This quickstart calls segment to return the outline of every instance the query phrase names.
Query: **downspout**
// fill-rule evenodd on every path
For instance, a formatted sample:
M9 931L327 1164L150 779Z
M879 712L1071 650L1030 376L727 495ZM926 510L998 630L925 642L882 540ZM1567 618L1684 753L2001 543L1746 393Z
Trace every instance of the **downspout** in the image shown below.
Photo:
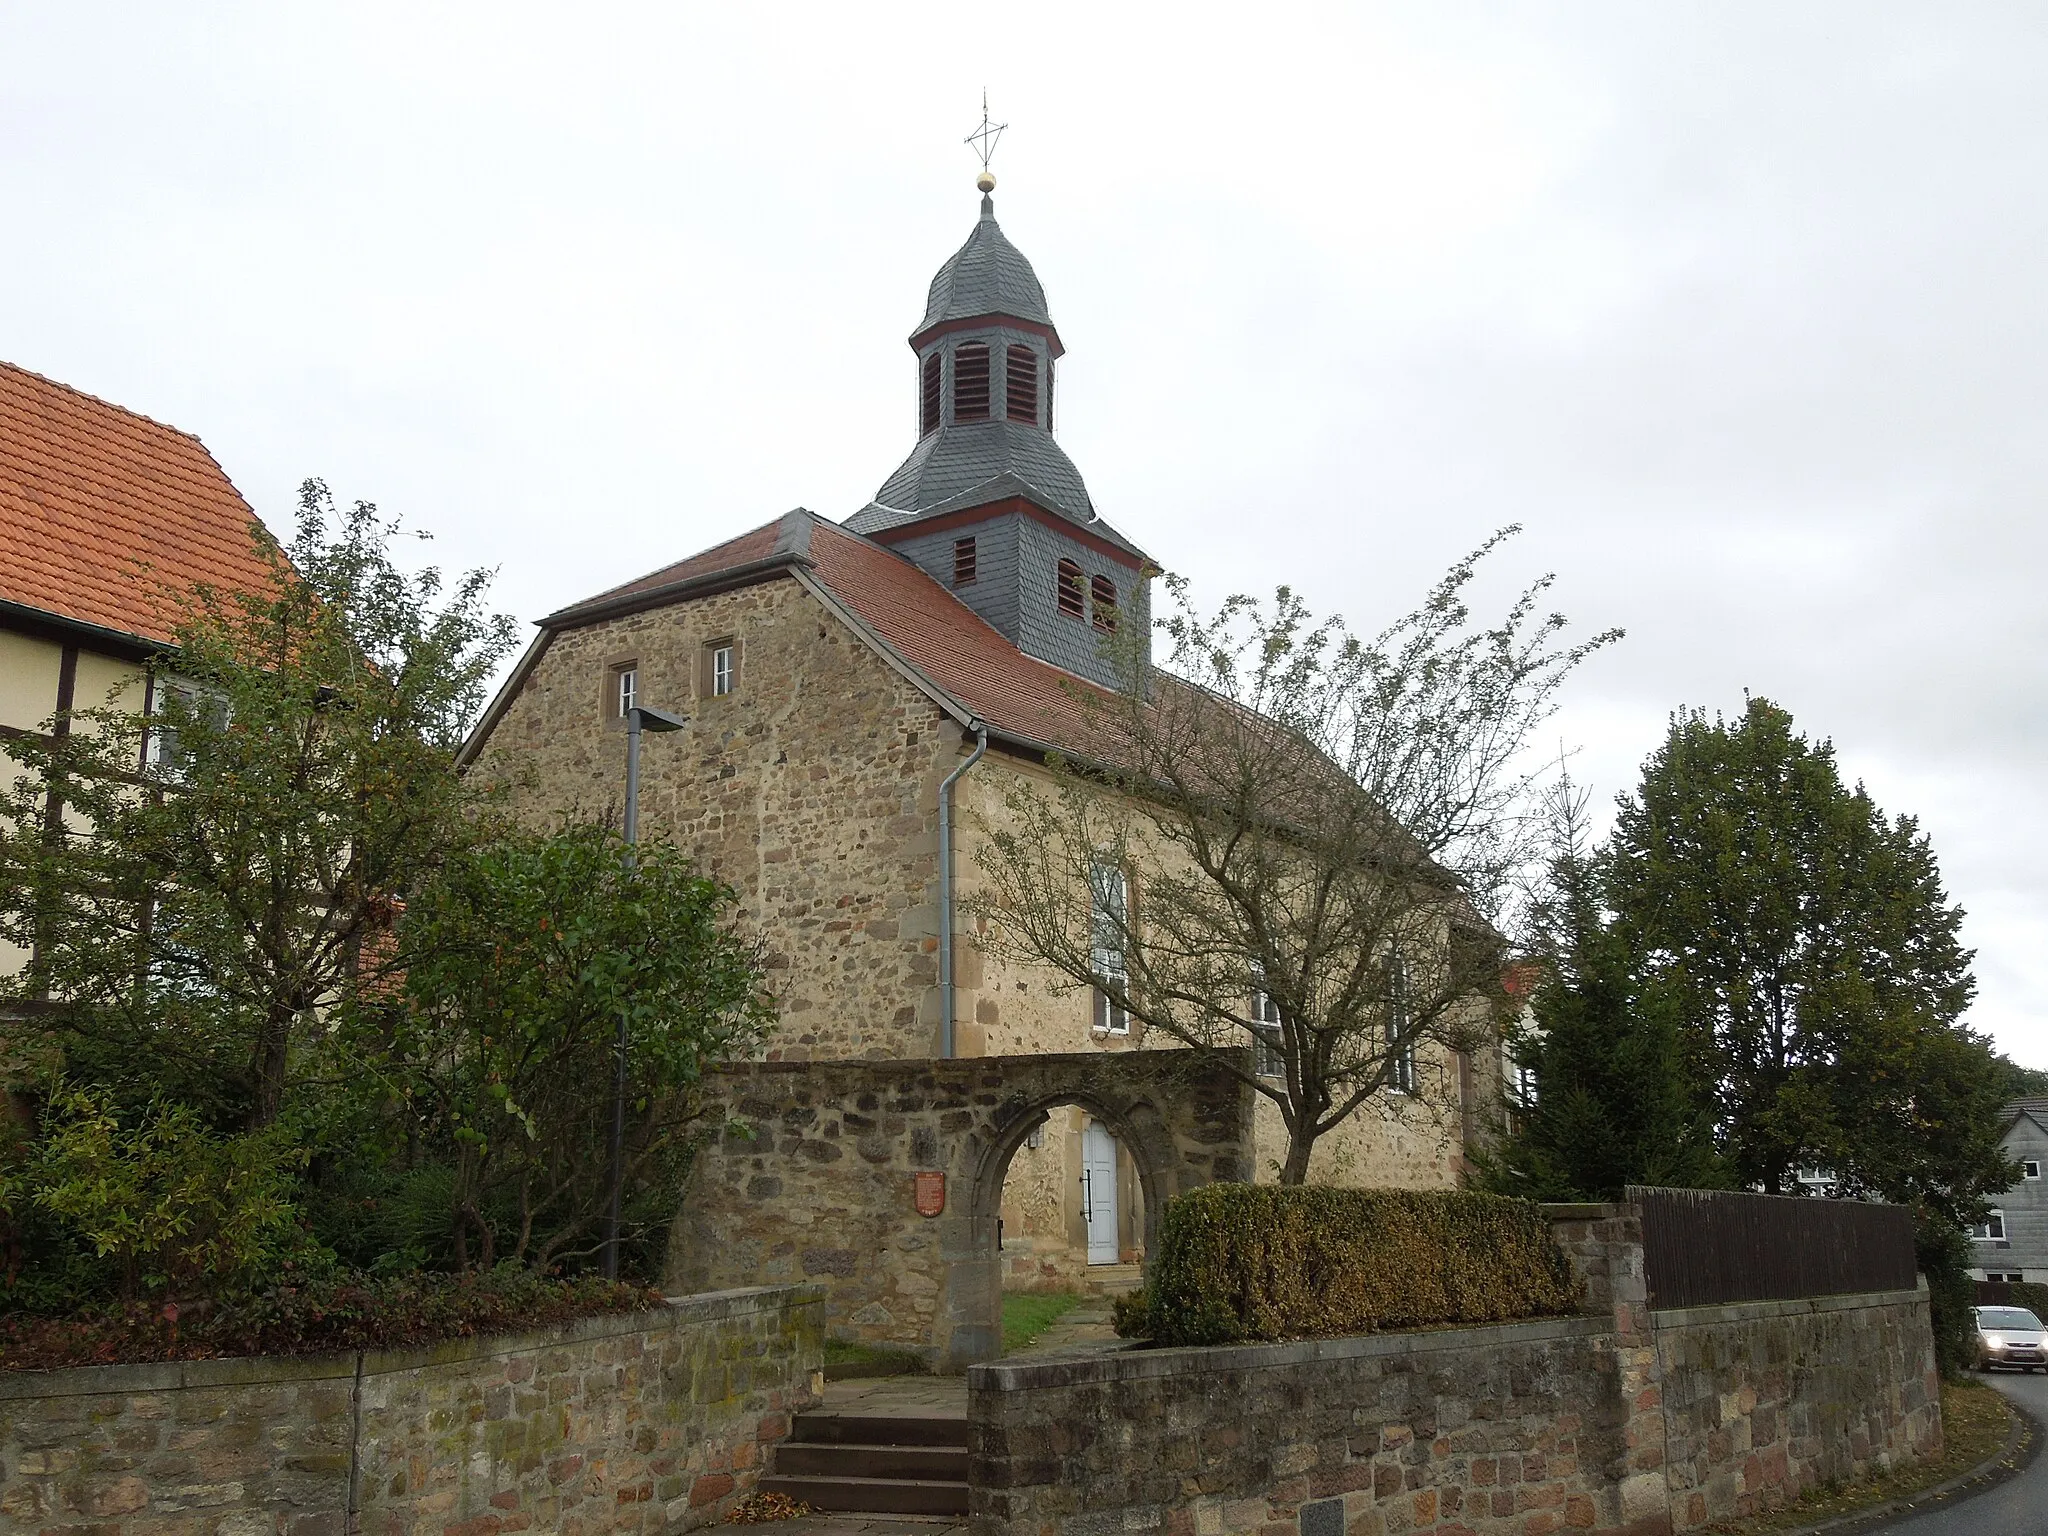
M975 720L976 744L972 753L943 780L939 790L940 929L939 965L942 1015L941 1057L955 1057L954 908L954 888L951 809L953 785L984 756L988 742L988 729L984 721Z

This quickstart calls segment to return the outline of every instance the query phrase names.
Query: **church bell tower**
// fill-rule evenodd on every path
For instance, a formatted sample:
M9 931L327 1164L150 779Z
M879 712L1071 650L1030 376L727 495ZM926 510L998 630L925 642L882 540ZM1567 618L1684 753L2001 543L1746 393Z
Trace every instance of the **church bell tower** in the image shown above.
M994 215L994 178L983 166L979 218L966 241L931 279L923 318L908 340L915 357L915 447L848 527L894 548L924 569L1024 652L1109 686L1117 681L1102 654L1102 633L1123 624L1149 625L1149 558L1098 516L1081 475L1054 437L1056 365L1065 351L1032 265L1004 234Z

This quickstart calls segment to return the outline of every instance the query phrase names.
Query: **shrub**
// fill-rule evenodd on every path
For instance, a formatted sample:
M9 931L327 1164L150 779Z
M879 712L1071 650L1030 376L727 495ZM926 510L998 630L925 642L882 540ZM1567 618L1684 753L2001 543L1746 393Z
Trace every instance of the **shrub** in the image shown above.
M1930 1319L1939 1369L1944 1376L1954 1379L1965 1373L1974 1361L1975 1347L1973 1309L1976 1291L1967 1271L1974 1258L1968 1237L1950 1218L1924 1205L1916 1211L1916 1260L1929 1285Z
M286 1282L240 1297L181 1304L131 1304L64 1318L8 1318L0 1321L0 1371L229 1356L314 1354L413 1347L482 1334L528 1332L591 1316L657 1308L665 1304L659 1294L639 1287L591 1278L558 1281L509 1265L490 1271L457 1276L418 1274L375 1279L329 1273L298 1278L288 1273Z
M2039 1318L2048 1321L2048 1285L2032 1282L2022 1283L2013 1283L2010 1288L2013 1304L2030 1310Z
M124 1301L163 1291L187 1294L241 1284L310 1249L292 1201L296 1175L305 1160L277 1126L253 1133L225 1134L210 1130L191 1107L158 1098L137 1114L124 1114L107 1091L59 1080L42 1106L40 1135L13 1147L0 1171L0 1210L13 1230L26 1230L39 1219L108 1268Z
M1580 1289L1538 1205L1470 1192L1372 1190L1215 1184L1179 1196L1162 1213L1160 1249L1143 1319L1156 1343L1190 1345L1362 1334L1389 1328L1481 1323L1577 1311Z

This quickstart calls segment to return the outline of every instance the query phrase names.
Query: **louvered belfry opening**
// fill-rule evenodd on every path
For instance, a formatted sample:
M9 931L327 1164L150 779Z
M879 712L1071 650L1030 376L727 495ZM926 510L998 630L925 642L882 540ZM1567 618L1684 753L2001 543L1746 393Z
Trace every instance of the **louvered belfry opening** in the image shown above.
M969 343L957 348L954 359L954 419L960 422L989 420L991 413L990 349L986 343Z
M1038 357L1034 349L1026 345L1010 344L1006 350L1006 416L1009 421L1036 425L1039 418L1038 387Z
M1060 613L1077 619L1084 617L1084 579L1080 565L1069 559L1061 559L1057 566L1057 600Z
M1107 633L1113 633L1117 626L1117 594L1115 585L1105 576L1098 575L1091 578L1092 622L1096 628Z
M943 358L935 351L925 358L922 367L920 413L920 436L928 435L939 429L941 423Z
M957 588L972 584L977 580L977 555L975 538L971 536L955 540L953 548L953 586Z

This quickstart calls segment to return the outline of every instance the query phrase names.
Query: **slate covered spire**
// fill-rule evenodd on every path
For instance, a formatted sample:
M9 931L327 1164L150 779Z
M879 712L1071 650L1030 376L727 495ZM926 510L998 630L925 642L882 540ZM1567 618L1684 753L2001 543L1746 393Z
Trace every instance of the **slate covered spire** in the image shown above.
M1020 495L1073 522L1092 525L1097 516L1081 475L1052 436L1056 361L1064 352L1040 283L1029 261L1005 235L995 217L992 176L983 175L980 215L968 239L931 279L924 316L909 342L917 357L915 410L918 444L849 526L868 533L944 509Z

